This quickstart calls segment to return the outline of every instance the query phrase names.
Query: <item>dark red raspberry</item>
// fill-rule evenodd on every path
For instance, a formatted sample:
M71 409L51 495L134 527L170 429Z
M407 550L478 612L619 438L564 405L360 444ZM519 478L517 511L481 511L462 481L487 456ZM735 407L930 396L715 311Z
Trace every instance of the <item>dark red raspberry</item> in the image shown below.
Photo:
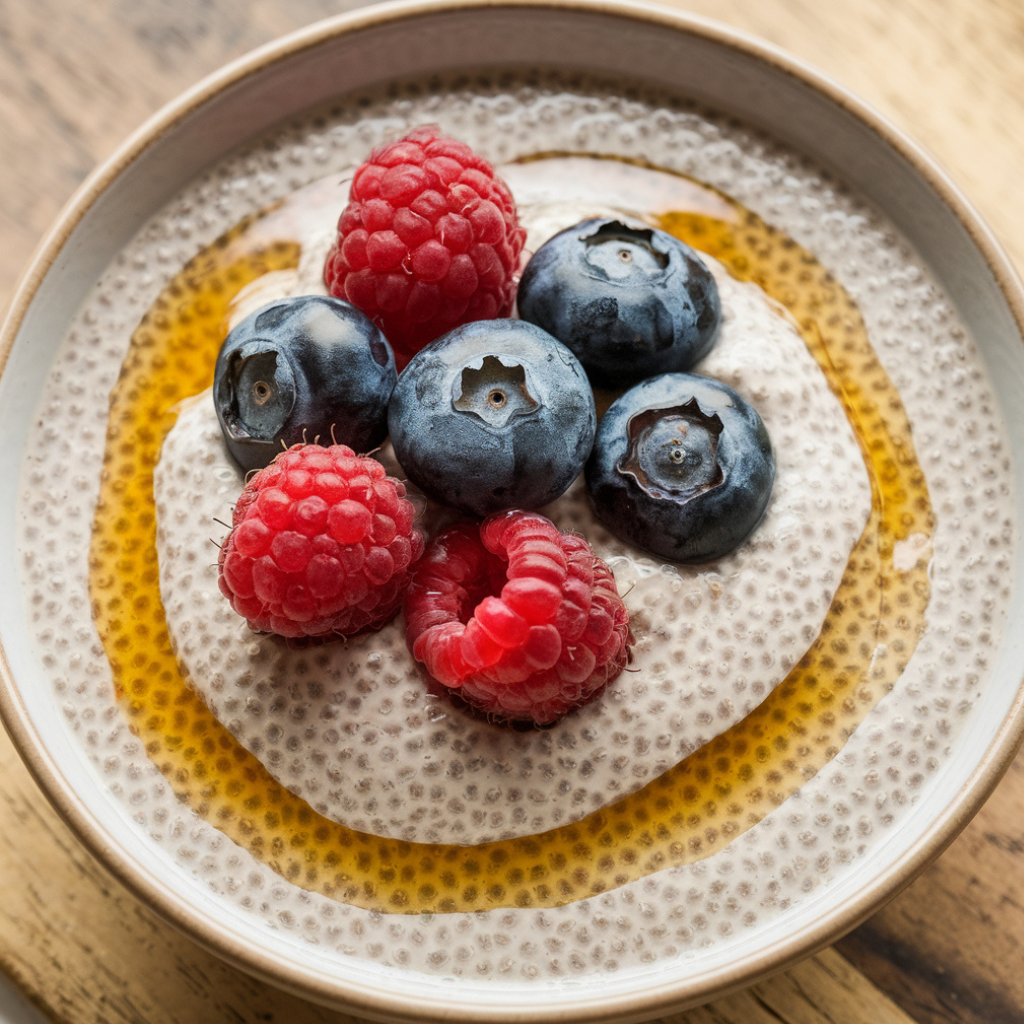
M292 447L250 480L235 507L232 531L219 552L220 587L236 612L247 619L252 629L291 638L357 634L379 628L396 613L416 562L423 552L423 538L414 525L415 511L401 482L387 476L384 467L372 458L356 456L348 446L325 447L309 444Z
M338 239L325 262L324 279L331 294L349 301L377 323L393 346L399 370L425 344L463 323L508 316L514 303L515 274L525 238L510 191L491 166L463 143L443 135L436 125L418 127L398 141L379 147L355 173L348 203L339 220Z
M632 639L626 611L609 568L579 535L561 533L549 520L535 513L511 510L489 517L482 525L462 523L442 533L430 545L416 569L404 602L407 641L415 658L423 663L431 676L476 707L502 720L548 724L595 698L626 664Z

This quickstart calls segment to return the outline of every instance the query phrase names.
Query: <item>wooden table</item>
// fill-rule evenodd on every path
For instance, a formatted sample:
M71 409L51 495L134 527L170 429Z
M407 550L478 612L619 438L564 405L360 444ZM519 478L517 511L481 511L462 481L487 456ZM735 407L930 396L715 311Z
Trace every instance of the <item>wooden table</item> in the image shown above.
M165 0L0 0L0 306L5 306L20 271L45 229L81 179L148 115L207 72L283 32L359 4L350 0L208 0L194 4ZM850 936L790 972L703 1008L670 1018L678 1024L1021 1024L1024 1013L1024 754L965 833L911 887ZM65 1024L200 1024L224 1021L343 1021L348 1019L287 995L216 961L158 919L89 857L52 811L5 736L0 737L0 964L47 1014ZM1013 0L857 0L835 5L812 0L678 0L677 5L760 35L829 72L915 136L952 172L1020 266L1024 265L1024 6Z

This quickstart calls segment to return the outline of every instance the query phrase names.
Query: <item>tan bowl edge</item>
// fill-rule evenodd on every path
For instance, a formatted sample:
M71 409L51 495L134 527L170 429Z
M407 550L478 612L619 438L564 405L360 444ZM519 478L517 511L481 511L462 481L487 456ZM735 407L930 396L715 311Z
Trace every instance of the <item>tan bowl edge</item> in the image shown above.
M352 34L393 21L429 17L441 11L463 8L511 7L579 10L652 23L732 47L810 86L861 121L909 163L955 214L987 262L1024 337L1024 288L1008 256L963 194L933 158L895 126L830 79L767 42L699 16L628 0L403 0L326 19L259 48L223 67L171 102L133 133L77 190L37 248L18 285L0 333L0 369L2 373L28 307L54 259L82 217L117 175L166 132L220 91L257 70L343 34ZM584 998L577 992L572 1006L554 1011L539 1005L470 1007L454 1003L433 1005L431 1014L439 1019L464 1022L586 1022L639 1021L657 1014L686 1009L738 990L795 964L836 941L911 883L959 834L994 789L1024 741L1024 682L985 756L948 809L887 872L814 925L777 942L760 954L690 979L647 987L641 995ZM399 997L382 985L351 992L323 977L311 977L280 962L183 903L165 884L116 848L45 749L16 690L10 665L0 642L0 716L19 753L50 802L87 849L133 893L196 942L239 968L306 998L382 1020L423 1021L424 1002Z

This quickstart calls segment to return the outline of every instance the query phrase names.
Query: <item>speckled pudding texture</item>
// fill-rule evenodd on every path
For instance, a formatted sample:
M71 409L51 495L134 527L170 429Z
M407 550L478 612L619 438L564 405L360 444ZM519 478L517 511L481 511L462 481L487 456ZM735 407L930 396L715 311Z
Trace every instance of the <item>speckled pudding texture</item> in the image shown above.
M240 152L187 189L131 243L93 290L56 358L21 481L21 543L38 653L72 733L143 835L223 901L326 954L506 984L628 969L734 944L857 866L887 836L955 747L996 645L1009 592L1014 533L1006 442L977 354L944 296L885 222L814 167L743 128L641 94L626 100L591 83L551 80L529 85L479 85L442 97L414 89L294 125ZM327 173L342 173L376 144L422 122L435 122L497 162L561 148L638 158L690 175L728 193L819 256L857 301L873 344L909 414L936 517L931 543L900 558L930 558L931 595L924 634L897 684L871 711L835 757L796 793L716 853L561 906L430 915L373 912L305 889L276 873L182 804L121 713L90 611L87 551L102 462L109 395L139 317L193 253L244 217ZM776 448L779 478L768 514L748 544L717 565L682 570L639 555L594 525L578 487L547 510L561 527L580 529L611 562L639 634L636 665L601 700L545 732L496 731L428 695L405 650L400 623L343 647L297 652L247 632L218 595L211 546L240 487L206 396L185 407L165 443L156 482L161 590L173 643L185 671L219 718L282 782L327 817L376 835L462 844L533 834L581 817L649 781L751 711L791 669L815 637L871 506L866 472L844 413L795 330L754 285L740 284L714 264L727 315L718 344L699 369L733 386L760 410ZM520 196L533 235L572 223L578 211Z
M697 369L754 397L778 453L777 479L769 512L751 540L711 567L664 566L607 534L590 511L582 482L545 510L560 528L582 532L612 567L638 639L633 662L602 697L546 730L519 731L497 727L450 707L427 691L405 645L401 618L375 637L358 638L322 658L252 633L219 595L216 572L195 572L209 554L208 524L226 517L243 483L225 449L209 393L183 411L165 443L155 478L161 589L172 641L191 681L220 720L280 781L326 816L362 831L420 842L477 843L540 832L582 817L643 785L749 713L785 676L817 635L851 552L870 511L870 491L860 452L843 410L795 329L768 305L757 287L736 282L715 265L725 313L718 343ZM707 685L739 636L749 642L727 679ZM778 587L780 569L787 578L798 573L801 581ZM254 706L275 703L274 715L254 713ZM529 226L529 199L519 198L524 223ZM369 677L375 683L365 694L358 682Z

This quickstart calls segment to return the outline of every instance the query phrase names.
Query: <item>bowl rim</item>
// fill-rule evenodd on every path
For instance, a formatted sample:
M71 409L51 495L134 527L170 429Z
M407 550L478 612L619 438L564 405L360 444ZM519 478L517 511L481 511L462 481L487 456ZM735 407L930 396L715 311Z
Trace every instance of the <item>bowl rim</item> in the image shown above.
M177 97L144 122L77 188L37 247L17 285L0 332L0 370L2 374L27 311L46 274L79 222L122 172L159 139L224 90L259 71L333 39L398 22L426 18L453 11L497 8L597 13L650 24L735 50L807 85L867 127L914 169L955 215L990 268L1020 333L1024 337L1024 290L1014 266L989 227L935 159L894 124L827 75L771 43L706 17L640 0L392 0L321 20L266 44L226 64ZM792 966L836 941L909 885L962 831L1009 767L1024 740L1024 680L1007 713L980 761L950 804L891 866L850 898L836 905L818 921L728 965L703 970L699 976L646 985L644 992L585 996L573 989L573 1002L554 1008L533 1002L501 1006L439 1000L430 1008L439 1019L467 1022L612 1021L636 1020L693 1006L738 990ZM54 808L89 851L137 897L197 943L237 967L308 999L386 1020L423 1021L425 1004L379 984L353 984L279 959L187 901L118 846L79 796L46 748L15 685L13 672L0 638L0 717L23 761Z

